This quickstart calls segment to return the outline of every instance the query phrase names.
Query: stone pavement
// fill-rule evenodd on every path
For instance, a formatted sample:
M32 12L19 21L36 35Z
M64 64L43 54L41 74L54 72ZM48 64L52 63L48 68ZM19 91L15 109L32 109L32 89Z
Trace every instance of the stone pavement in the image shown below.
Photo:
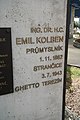
M77 117L75 113L72 113L66 106L65 108L65 120L80 120L80 116Z

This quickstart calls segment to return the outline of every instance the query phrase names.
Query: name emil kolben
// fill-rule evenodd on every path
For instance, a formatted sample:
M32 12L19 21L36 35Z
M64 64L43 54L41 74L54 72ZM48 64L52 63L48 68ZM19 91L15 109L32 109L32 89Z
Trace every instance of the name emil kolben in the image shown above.
M34 42L32 38L33 37L28 37L22 38L24 37L20 38L16 38L16 45L20 45L31 44L36 44L34 43L39 44L40 44L44 43L42 44L47 43L54 43L63 42L64 40L64 36L48 36L46 37L42 36L44 37L36 37L36 41Z

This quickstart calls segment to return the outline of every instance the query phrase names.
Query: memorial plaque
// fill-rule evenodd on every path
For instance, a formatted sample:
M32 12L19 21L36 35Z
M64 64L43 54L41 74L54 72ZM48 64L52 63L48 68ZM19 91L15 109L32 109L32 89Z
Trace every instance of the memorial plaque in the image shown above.
M13 83L12 68L12 56L11 41L11 29L9 28L0 28L0 95L9 94L7 93L12 93L13 91Z
M2 59L0 65L4 65L5 62L7 67L0 68L1 73L1 77L5 77L7 82L3 82L8 84L8 87L4 89L5 93L8 89L13 91L12 87L12 85L14 89L14 93L8 95L8 94L4 96L0 96L0 119L3 120L62 120L63 104L64 74L65 52L66 40L65 35L66 37L66 26L67 4L67 0L13 0L1 0L0 3L0 27L10 27L11 29L11 34L5 32L4 28L2 33L1 31L0 37L3 41L0 45L3 51L0 51L0 54L5 54L4 58L1 58L0 59ZM14 61L13 62L13 78L14 86L13 86L12 81L12 66L11 61ZM13 59L11 60L11 40L12 42L12 57ZM6 80L1 78L2 81ZM6 40L7 42L4 41Z

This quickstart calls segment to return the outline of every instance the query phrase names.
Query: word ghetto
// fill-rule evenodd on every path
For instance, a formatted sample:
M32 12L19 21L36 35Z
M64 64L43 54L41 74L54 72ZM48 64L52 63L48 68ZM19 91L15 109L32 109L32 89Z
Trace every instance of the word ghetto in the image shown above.
M28 84L24 85L18 86L15 87L15 92L23 91L26 90L34 88L39 88L42 84L43 88L45 86L56 84L60 82L62 82L62 78L58 78L56 79L45 81L44 81L40 84L39 82L35 83Z

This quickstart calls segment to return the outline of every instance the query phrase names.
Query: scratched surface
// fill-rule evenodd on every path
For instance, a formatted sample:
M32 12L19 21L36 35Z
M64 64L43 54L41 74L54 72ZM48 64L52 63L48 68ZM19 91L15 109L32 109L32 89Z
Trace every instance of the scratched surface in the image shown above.
M0 120L61 120L62 118L62 106L63 86L64 64L65 39L66 27L66 4L67 4L65 0L12 0L0 0L0 27L10 27L11 29L12 45L13 67L13 81L14 93L9 94L4 96L0 96Z

